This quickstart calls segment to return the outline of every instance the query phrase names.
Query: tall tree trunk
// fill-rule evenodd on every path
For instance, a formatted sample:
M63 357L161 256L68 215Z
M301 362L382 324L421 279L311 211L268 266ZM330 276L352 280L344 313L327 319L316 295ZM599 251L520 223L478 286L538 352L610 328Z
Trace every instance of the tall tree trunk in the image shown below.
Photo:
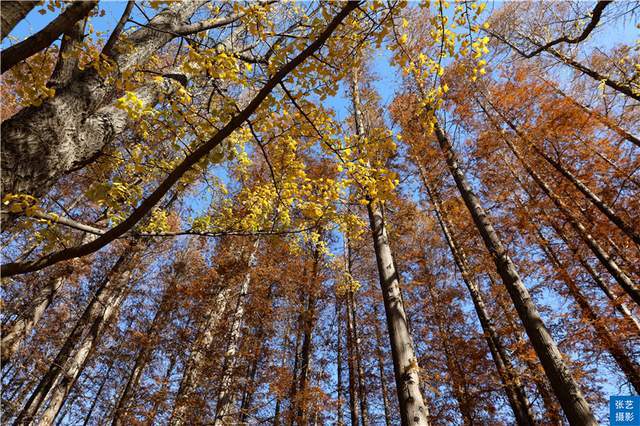
M361 426L368 426L367 401L364 379L364 371L362 361L359 332L358 330L357 307L355 293L356 289L351 285L352 281L352 266L351 245L348 237L345 238L346 246L346 260L347 272L350 282L346 295L347 299L347 314L349 319L347 332L350 333L350 340L352 347L350 353L353 358L350 368L353 368L353 375L355 376L357 384L357 390L354 389L354 393L355 402L359 403L359 411Z
M227 349L224 356L223 375L220 381L217 394L214 426L234 423L226 418L233 415L232 410L234 403L234 392L232 387L232 383L235 369L237 362L237 353L240 347L241 328L244 318L245 304L251 278L251 269L255 267L256 261L256 255L260 242L259 238L255 242L247 264L247 271L241 285L229 333Z
M613 304L615 308L629 324L630 327L640 332L640 321L634 316L626 305L618 300L600 276L589 263L580 253L578 249L570 241L565 232L551 219L551 215L543 209L541 209L544 216L546 216L550 225L554 230L556 234L570 250L581 265L593 279L596 285L606 296ZM517 174L509 161L502 154L502 158L514 179L525 192L531 200L533 197L525 185ZM515 199L521 209L527 210L523 202L516 196Z
M585 318L594 329L597 337L599 339L602 346L611 356L637 392L640 393L640 367L629 358L624 349L617 339L612 335L588 301L587 297L583 294L577 284L567 272L551 245L544 235L537 229L537 235L540 247L551 263L556 269L560 277L568 287L569 292L576 302Z
M23 341L31 332L38 323L62 286L64 286L66 269L61 275L57 274L50 278L48 284L43 287L29 304L20 312L19 317L10 324L2 327L1 350L0 363L4 365L7 363L18 349Z
M103 331L107 327L127 293L130 272L122 269L128 266L137 249L129 248L126 253L120 256L99 287L96 293L78 321L52 363L47 373L43 377L15 421L15 425L30 424L35 421L39 409L48 401L48 405L37 424L44 425L52 424L69 391L82 371L90 355L95 348Z
M161 405L165 405L169 392L169 387L171 383L171 377L174 371L176 363L176 358L175 354L170 357L169 361L160 389L157 394L153 405L149 413L146 418L147 424L151 425L156 424L155 419L161 407Z
M133 398L143 372L150 360L161 333L167 323L173 302L174 295L173 291L178 277L174 277L165 289L159 306L145 334L149 340L145 345L138 350L135 359L134 364L130 371L124 388L114 408L113 413L112 425L115 426L126 424L123 420L128 414L127 410L130 402Z
M340 295L336 291L335 300L335 309L337 329L337 333L336 340L337 338L336 360L337 368L336 366L337 382L337 426L344 426L343 401L344 397L343 393L342 372L342 307Z
M629 296L640 306L640 289L599 244L570 210L565 203L551 188L542 178L524 159L518 148L507 137L503 137L503 139L528 173L564 216L576 232L587 245L602 264L616 280Z
M532 344L567 418L571 424L581 426L598 425L589 405L571 374L554 340L544 324L536 307L526 287L520 278L515 266L502 243L480 201L473 191L466 177L459 167L459 161L451 144L437 122L434 128L437 140L444 155L450 172L481 236L487 249L491 256L516 309Z
M307 302L303 317L303 341L301 353L301 362L299 383L296 395L296 403L297 407L296 414L296 420L298 425L303 426L308 424L308 407L309 403L308 392L308 384L311 366L311 359L313 352L313 329L315 326L316 318L317 282L319 268L320 254L317 249L313 251L314 261L309 284L309 293L307 297Z
M520 139L524 141L549 164L570 182L577 189L615 225L626 235L636 243L640 245L640 234L636 231L632 225L628 223L621 217L604 201L599 197L570 171L557 160L554 159L527 137L524 132L499 110L489 101L489 103L494 109L500 117L516 134ZM487 117L493 122L493 120L488 111L480 104Z
M449 377L450 384L455 401L456 400L464 425L474 425L474 416L471 398L467 391L467 385L456 352L451 346L448 339L449 333L443 322L440 314L436 311L433 315L437 329L438 340L441 348L445 356L445 362ZM436 307L440 304L436 300L431 285L427 285L427 288L430 300L429 302L432 307Z
M173 412L170 421L170 425L180 426L188 424L192 421L192 408L190 405L198 387L199 377L207 359L206 355L214 339L216 330L226 310L226 307L231 294L232 289L223 277L220 281L221 285L217 293L209 302L207 313L200 324L196 338L192 346L192 350L186 363L176 398Z
M378 310L377 305L374 305L374 322L373 320L376 343L376 358L378 367L381 389L382 399L385 416L385 426L392 426L388 395L387 384L384 367L384 357L382 351L382 335L378 321Z
M83 426L87 426L92 416L96 406L101 396L103 390L107 382L111 378L110 375L114 364L115 358L111 358L106 372L103 378L97 391L96 392L91 405L84 419Z
M368 199L367 209L370 227L373 239L379 277L383 298L391 347L399 406L402 425L428 426L428 409L424 402L420 387L418 363L410 333L400 288L400 279L393 257L385 224L382 204L372 199ZM358 84L358 71L354 69L352 85L352 98L356 135L361 138L365 136L364 124L362 120L361 105Z
M418 165L422 179L428 195L432 202L437 218L455 262L460 272L471 297L472 301L495 365L504 387L506 395L518 425L535 425L536 421L523 386L514 370L513 364L499 337L489 313L486 308L484 301L477 283L471 275L465 253L462 247L457 243L451 230L451 225L443 209L438 195L429 185L421 165Z

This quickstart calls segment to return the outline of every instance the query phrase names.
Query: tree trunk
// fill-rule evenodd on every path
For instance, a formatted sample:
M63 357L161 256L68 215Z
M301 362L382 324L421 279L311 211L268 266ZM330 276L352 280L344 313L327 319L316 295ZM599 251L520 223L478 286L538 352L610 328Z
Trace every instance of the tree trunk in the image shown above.
M38 323L64 283L66 278L63 272L63 276L55 276L49 279L49 283L41 289L32 302L21 312L19 317L9 325L2 328L1 348L2 346L0 362L3 365L7 363L18 349L23 341L31 332Z
M62 176L91 162L128 124L128 114L114 105L108 105L116 90L115 86L106 84L94 68L90 66L69 84L58 91L55 96L45 100L41 106L25 108L10 118L2 122L1 129L3 137L1 142L2 188L2 193L23 193L41 197ZM148 58L176 36L170 30L186 21L202 3L197 1L173 2L167 9L157 14L148 25L129 34L127 41L133 48L124 49L112 56L119 72L124 72L136 65L144 63ZM162 90L170 90L173 86L166 82L160 86L152 84L138 90L138 96L145 104L153 106ZM154 28L164 29L169 31L159 31Z
M237 351L238 353L241 334L241 328L244 317L245 304L251 278L251 269L255 267L256 263L256 255L260 241L258 238L254 243L253 250L248 260L247 271L241 285L232 321L228 339L228 345L225 354L223 369L223 374L218 387L214 426L233 423L233 421L226 418L233 416L232 410L234 403L234 393L232 387L232 383L235 369L237 362Z
M385 426L391 426L391 416L389 404L387 385L384 367L384 357L382 351L382 339L380 327L378 321L378 310L377 305L374 305L374 321L373 321L376 340L376 356L380 380L382 399L385 416Z
M51 425L71 388L82 371L90 355L95 348L103 331L107 327L127 293L130 272L122 270L129 264L136 249L129 248L127 253L121 255L114 266L107 275L99 287L96 293L71 332L49 369L36 388L15 421L15 425L31 424L36 421L36 415L47 400L49 404L37 424L44 425Z
M401 420L403 426L411 424L418 426L428 426L428 409L424 402L420 387L419 376L419 368L412 341L400 289L400 278L395 265L383 216L383 206L369 198L367 208L383 298L392 353ZM365 131L360 108L361 104L359 94L357 70L354 70L352 85L352 99L356 132L357 137L365 137Z
M569 292L576 302L586 320L592 326L601 345L611 356L632 385L637 393L640 393L640 367L633 362L628 356L622 346L607 328L590 304L585 296L580 290L578 286L562 265L557 255L553 250L549 242L538 228L537 235L539 241L539 245L549 260L555 267L560 277L568 287Z
M536 424L535 418L525 391L514 369L513 364L499 337L476 282L471 275L464 250L458 244L451 231L451 225L442 207L438 196L428 183L421 165L418 165L419 170L428 195L432 202L437 218L455 262L469 291L473 304L497 370L503 384L507 398L511 407L518 425L528 425L532 426Z
M343 403L344 395L343 395L342 372L342 318L341 297L336 292L335 308L337 328L337 347L336 351L337 377L337 426L344 426Z
M505 123L524 141L549 164L569 181L577 189L615 225L626 235L636 243L640 245L640 234L636 231L632 225L628 223L622 218L607 204L570 171L558 161L552 158L542 149L535 144L510 120L490 103L494 109ZM489 119L492 119L488 112L483 106L482 108Z
M543 322L537 309L527 289L518 274L516 268L496 232L478 197L474 193L466 177L459 167L459 161L450 142L437 123L435 122L435 134L457 187L492 258L517 311L532 344L567 418L571 424L580 426L597 425L597 421L592 413L589 405L567 367L555 342Z
M518 149L507 137L503 137L503 139L528 173L564 216L574 229L604 266L620 285L635 302L640 306L640 290L637 286L591 235L584 226L573 214L564 202L550 187L541 177L536 171L534 171L524 159Z

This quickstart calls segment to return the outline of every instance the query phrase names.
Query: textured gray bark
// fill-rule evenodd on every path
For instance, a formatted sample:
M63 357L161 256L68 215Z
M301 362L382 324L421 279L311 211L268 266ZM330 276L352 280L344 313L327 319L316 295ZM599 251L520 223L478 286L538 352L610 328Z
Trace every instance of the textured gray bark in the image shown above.
M36 420L38 411L48 401L48 405L37 424L48 425L52 424L69 391L82 371L90 354L95 347L102 333L119 306L126 293L128 285L129 272L123 270L134 251L130 249L129 253L121 256L102 282L96 293L62 346L47 372L40 381L13 424L18 425L33 424Z
M415 353L400 288L400 279L391 249L383 214L383 207L377 202L371 200L367 205L370 227L373 240L379 277L383 298L392 353L401 420L403 426L409 425L424 426L428 425L428 409L424 402L420 387L418 362ZM357 70L353 74L352 91L352 100L356 133L360 137L365 137L365 130L360 109L361 105L359 93Z
M515 266L502 243L480 201L472 189L465 175L459 167L459 161L450 142L436 122L435 129L436 137L445 158L447 165L466 206L469 211L486 247L492 258L517 311L537 355L568 420L573 425L579 426L598 425L588 403L566 365L556 344L543 322L537 309L527 289L521 280Z
M470 271L464 250L458 244L453 235L450 224L438 198L433 189L429 186L421 165L418 165L422 179L437 216L440 225L455 262L467 287L497 370L503 384L507 398L511 407L518 425L535 425L536 421L524 388L515 370L512 362L497 332L492 319L486 307L478 286L469 271Z
M38 1L25 1L27 0L9 1L4 1L0 2L1 40L3 40L24 17L37 5Z
M38 197L44 195L61 176L90 162L125 128L128 120L125 112L109 104L116 90L114 86L106 83L92 67L81 73L69 84L59 90L55 96L44 101L41 106L25 108L2 123L2 193L25 193ZM150 56L175 37L170 31L183 23L192 15L202 2L185 1L172 3L169 7L151 20L149 25L166 31L158 31L144 27L129 34L128 40L134 48L120 53L114 53L112 57L120 72L127 71L136 65L144 63ZM152 84L140 92L146 103L154 105L162 88Z

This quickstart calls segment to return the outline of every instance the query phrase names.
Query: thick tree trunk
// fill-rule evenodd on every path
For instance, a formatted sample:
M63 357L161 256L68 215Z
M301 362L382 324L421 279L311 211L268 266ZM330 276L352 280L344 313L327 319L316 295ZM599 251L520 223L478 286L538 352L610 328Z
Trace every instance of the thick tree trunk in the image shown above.
M567 367L555 342L544 324L536 307L527 289L518 274L516 268L502 243L480 201L473 191L466 177L459 167L459 162L451 144L436 121L435 126L435 134L447 164L465 204L492 258L517 311L532 344L567 418L571 424L581 426L598 425L589 405Z
M601 345L612 357L620 369L632 385L637 393L640 393L640 368L626 353L623 347L607 328L573 279L568 273L553 250L550 243L538 229L537 234L539 241L539 245L551 263L556 269L560 277L567 286L569 292L576 302L587 322L592 326Z
M3 1L0 8L1 32L1 41L5 38L21 20L25 18L28 13L38 4L38 1L22 0L16 1Z
M2 138L1 144L2 186L2 193L24 193L39 197L45 194L48 190L61 176L90 162L126 127L128 120L126 112L113 105L109 105L116 89L101 78L91 66L76 77L72 82L59 90L55 96L44 101L41 106L25 108L1 124ZM113 59L119 72L127 71L136 65L144 63L149 57L174 38L171 29L183 23L192 15L202 2L186 1L172 3L168 8L154 17L147 26L130 33L127 40L133 48L114 54ZM162 90L170 90L172 86L167 80L163 85L152 84L139 89L138 97L147 105L154 106ZM152 28L158 28L166 31L157 31Z
M442 207L438 196L428 183L421 165L418 165L423 182L433 206L440 225L455 262L469 291L473 304L497 370L503 384L507 398L511 407L518 425L535 425L536 421L525 391L514 369L513 364L499 337L489 313L486 307L478 286L470 273L464 250L458 244L451 231L451 225Z
M36 421L36 416L40 408L48 401L48 406L38 421L39 425L51 425L71 388L82 371L90 355L95 348L103 331L107 327L127 293L130 272L122 270L127 266L136 249L128 249L128 253L121 255L115 265L109 272L99 287L96 293L71 332L47 372L31 395L28 401L15 421L15 425L31 424Z
M405 311L400 288L400 277L395 265L383 216L383 207L374 200L369 200L367 207L371 232L373 239L379 277L383 298L392 353L401 420L403 426L411 424L417 426L428 426L428 409L424 402L420 387L418 363L409 329L407 316ZM352 90L352 100L357 137L365 137L365 130L360 109L361 105L359 94L357 70L353 73Z
M513 153L523 166L527 172L565 217L566 219L603 265L616 280L629 296L640 306L640 289L619 266L600 245L575 216L564 202L529 164L524 159L517 147L506 137L502 138L507 144Z

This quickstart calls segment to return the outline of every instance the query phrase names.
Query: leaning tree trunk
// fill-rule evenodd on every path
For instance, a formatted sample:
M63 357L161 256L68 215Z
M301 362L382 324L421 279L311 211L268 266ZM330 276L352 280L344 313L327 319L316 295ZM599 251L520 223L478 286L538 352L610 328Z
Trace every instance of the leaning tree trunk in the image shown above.
M630 327L640 334L640 321L632 314L630 310L625 304L618 300L600 276L579 251L577 247L571 242L565 232L551 219L551 215L544 210L546 209L541 209L542 214L547 217L549 223L557 235L564 243L581 265L588 273L592 278L597 287L601 290L614 306L615 308L628 323ZM509 161L502 154L502 159L513 177L518 183L520 187L527 195L531 199L533 198L527 187L516 173ZM516 195L515 199L521 209L527 211L526 207Z
M391 249L384 219L383 207L378 201L368 198L367 209L373 242L386 316L392 356L393 360L400 414L402 425L428 426L428 409L424 402L420 386L418 361L414 349L400 288L400 279ZM358 84L358 71L354 69L352 85L352 100L356 133L359 138L365 137L364 124L362 120L361 105Z
M43 287L34 298L19 314L18 318L10 324L2 327L1 348L0 364L4 365L14 354L20 346L23 341L31 332L38 323L64 283L66 278L64 274L66 270L62 274L62 276L54 276L49 278L48 284Z
M96 293L78 321L52 363L47 373L43 377L15 421L15 425L31 424L35 422L37 413L42 406L48 402L48 406L37 424L44 425L52 424L69 391L82 371L91 353L95 349L100 337L119 307L127 292L130 271L125 270L137 249L131 247L126 254L121 255L100 285Z
M526 162L518 149L507 137L502 137L513 153L523 166L527 172L565 217L570 224L602 264L631 298L640 306L640 289L602 247L575 216L570 210L566 204L551 188L533 168Z
M513 364L499 337L476 282L471 275L464 250L458 244L451 231L451 225L441 205L439 197L427 182L422 166L418 165L421 177L433 206L439 223L456 264L469 291L472 301L495 365L504 387L506 395L518 425L535 425L536 421L524 388L514 369Z
M626 235L637 244L640 244L640 233L634 229L633 225L626 221L618 214L603 200L598 196L559 161L554 159L534 143L510 120L500 111L493 107L504 122L524 141L549 164L572 184L577 189L614 224ZM493 121L487 110L482 107L488 118Z
M459 167L459 161L450 142L436 121L434 128L436 137L445 158L447 165L466 206L469 211L486 247L492 258L517 311L532 344L567 418L571 424L580 426L597 425L597 422L577 383L572 376L556 344L544 323L526 287L520 278L515 266L502 243L480 201L472 189L470 184L465 175Z
M551 245L538 228L536 231L540 247L551 263L557 270L558 274L567 286L569 292L576 302L580 309L584 317L593 328L598 339L603 348L609 353L625 376L632 385L637 393L640 393L640 368L626 353L619 340L615 338L607 328L573 279L567 272Z

